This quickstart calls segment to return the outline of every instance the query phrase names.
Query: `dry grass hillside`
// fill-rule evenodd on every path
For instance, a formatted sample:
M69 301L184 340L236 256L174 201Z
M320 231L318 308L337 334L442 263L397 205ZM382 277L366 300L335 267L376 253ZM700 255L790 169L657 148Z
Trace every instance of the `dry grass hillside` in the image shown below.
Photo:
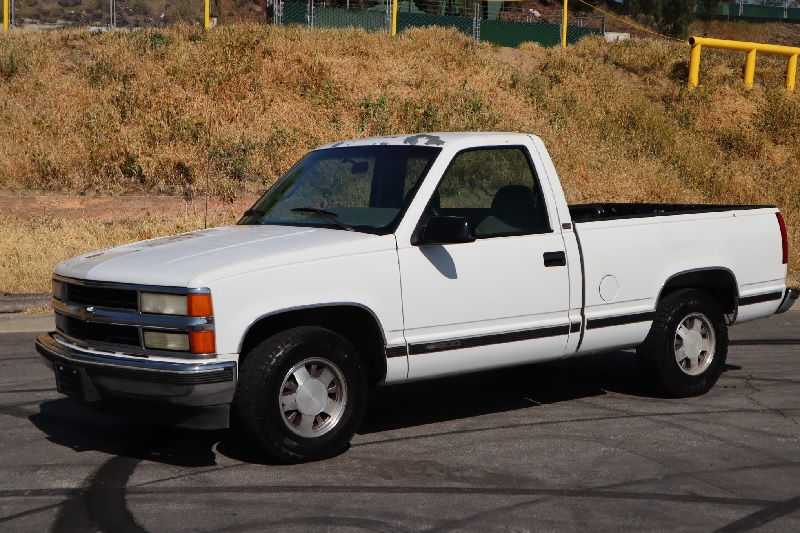
M309 148L332 140L370 135L445 130L502 130L535 132L547 142L560 170L570 200L662 201L778 204L786 214L792 230L792 269L800 268L800 97L783 91L785 63L772 58L759 58L758 87L749 92L741 87L741 56L709 52L704 55L702 88L692 92L685 90L687 45L645 40L612 44L589 39L566 51L527 45L511 50L475 43L458 33L439 29L413 30L396 38L359 31L335 31L243 25L222 27L205 34L192 27L96 34L76 30L14 34L0 38L0 135L9 142L0 143L0 189L100 195L131 193L176 194L190 200L204 192L207 177L212 195L224 202L262 190ZM66 224L43 211L34 222L21 215L3 215L0 239L0 290L43 290L51 264L78 249L60 242L80 242L81 233L101 232L110 238L84 238L88 247L186 227L185 214L161 211L149 214L157 231L137 232L143 218L131 217L98 223ZM9 272L32 261L39 267L13 277Z

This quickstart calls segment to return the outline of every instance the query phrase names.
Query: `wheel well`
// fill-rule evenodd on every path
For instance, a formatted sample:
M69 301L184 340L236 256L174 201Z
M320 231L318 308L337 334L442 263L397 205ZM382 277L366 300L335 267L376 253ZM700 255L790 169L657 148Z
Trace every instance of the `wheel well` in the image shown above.
M385 340L380 326L375 316L365 308L354 305L334 305L300 309L283 312L263 317L250 326L245 335L240 349L240 362L244 360L250 350L260 342L279 332L298 326L318 326L334 331L349 340L357 349L366 363L370 382L377 383L383 380L386 375Z
M717 302L722 305L724 313L734 313L737 307L738 297L738 287L734 275L727 269L719 268L693 271L681 273L669 279L662 289L659 296L659 300L676 290L690 288L705 290L713 295Z

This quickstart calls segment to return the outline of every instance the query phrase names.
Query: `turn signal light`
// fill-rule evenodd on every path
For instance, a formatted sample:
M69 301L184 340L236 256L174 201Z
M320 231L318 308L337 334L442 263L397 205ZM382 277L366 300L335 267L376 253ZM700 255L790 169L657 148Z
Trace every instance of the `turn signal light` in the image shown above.
M198 294L189 294L187 298L187 315L194 317L208 317L213 316L213 312L211 295L207 293L202 293Z
M216 352L215 344L215 335L214 331L190 331L189 336L190 351L194 354L211 354Z

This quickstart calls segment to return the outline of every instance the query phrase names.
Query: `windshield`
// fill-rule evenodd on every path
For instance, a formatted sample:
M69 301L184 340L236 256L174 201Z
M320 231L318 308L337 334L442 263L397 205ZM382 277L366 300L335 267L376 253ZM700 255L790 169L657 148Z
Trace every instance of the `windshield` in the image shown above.
M423 177L441 148L412 146L388 146L384 145L335 148L312 151L285 174L245 214L238 224L253 225L286 225L334 228L381 234L393 232Z

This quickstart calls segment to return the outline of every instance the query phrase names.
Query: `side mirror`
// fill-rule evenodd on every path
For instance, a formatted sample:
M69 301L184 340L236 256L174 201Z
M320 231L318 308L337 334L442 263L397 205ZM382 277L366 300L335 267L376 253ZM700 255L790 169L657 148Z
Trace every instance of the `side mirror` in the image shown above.
M467 219L463 217L453 216L433 216L427 220L427 224L416 232L415 238L412 244L417 245L453 244L474 242L475 238L470 229Z

